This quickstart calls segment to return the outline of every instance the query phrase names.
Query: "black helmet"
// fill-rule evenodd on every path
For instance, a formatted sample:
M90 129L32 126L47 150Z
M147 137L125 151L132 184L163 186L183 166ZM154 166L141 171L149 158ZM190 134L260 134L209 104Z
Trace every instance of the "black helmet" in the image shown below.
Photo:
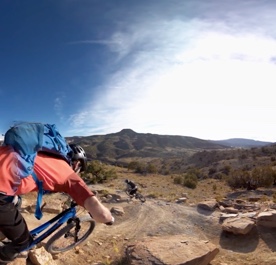
M83 148L79 145L73 144L69 144L70 148L72 149L71 160L74 161L80 161L81 163L81 165L80 172L85 171L87 166L87 159L86 154Z

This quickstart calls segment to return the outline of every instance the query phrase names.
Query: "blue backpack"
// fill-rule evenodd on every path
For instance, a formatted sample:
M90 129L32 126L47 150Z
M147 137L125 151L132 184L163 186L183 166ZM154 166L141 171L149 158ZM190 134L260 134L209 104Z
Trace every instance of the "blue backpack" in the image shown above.
M20 177L24 178L30 175L32 175L35 181L38 186L38 195L37 200L36 211L35 215L37 219L41 219L42 215L41 208L42 196L44 192L43 189L43 185L42 181L38 180L37 176L33 170L35 158L38 152L42 152L52 156L55 156L63 159L70 164L71 160L72 151L70 147L67 143L64 137L62 137L57 128L55 124L50 124L34 123L24 122L13 126L5 133L3 145L9 145L13 146L14 150L20 154L21 160Z

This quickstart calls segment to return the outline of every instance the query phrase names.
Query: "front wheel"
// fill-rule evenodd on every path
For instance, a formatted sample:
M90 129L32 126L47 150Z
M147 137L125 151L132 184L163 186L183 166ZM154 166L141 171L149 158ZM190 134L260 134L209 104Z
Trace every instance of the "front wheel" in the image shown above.
M95 222L90 216L87 216L83 217L77 218L73 220L60 230L49 239L45 247L48 252L52 254L56 254L58 253L67 251L73 248L86 240L93 231L95 226Z
M139 200L143 203L147 200L146 199L141 193L136 193L135 198Z

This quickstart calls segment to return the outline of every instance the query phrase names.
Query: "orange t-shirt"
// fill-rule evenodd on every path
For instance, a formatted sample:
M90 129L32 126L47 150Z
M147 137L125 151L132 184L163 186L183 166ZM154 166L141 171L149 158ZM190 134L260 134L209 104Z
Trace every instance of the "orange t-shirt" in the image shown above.
M64 160L48 156L44 154L38 154L35 159L34 170L39 180L43 180L43 186L44 190L58 192L64 192L68 194L81 206L83 206L85 200L89 197L94 195L93 193L85 183ZM22 179L20 177L20 172L17 167L19 159L18 154L9 146L0 146L0 192L9 195L16 195L25 194L37 190L37 186L32 176L31 175Z

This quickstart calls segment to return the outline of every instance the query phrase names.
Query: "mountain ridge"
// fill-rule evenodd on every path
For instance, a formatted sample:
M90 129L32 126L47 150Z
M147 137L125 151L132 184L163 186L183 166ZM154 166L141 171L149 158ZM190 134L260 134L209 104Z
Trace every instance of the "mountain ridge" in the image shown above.
M267 142L257 141L249 139L236 138L218 141L210 140L204 140L196 137L175 135L163 135L148 133L137 133L131 129L122 129L121 131L104 135L100 135L65 137L69 142L79 144L83 146L87 152L89 159L96 159L104 161L116 161L128 158L164 158L185 156L193 154L196 152L206 150L225 150L235 148L245 148L260 147L268 145L273 143Z
M238 147L248 148L253 147L259 147L272 144L276 142L271 142L255 140L251 139L241 138L229 138L231 139L220 140L212 141L219 144L227 145L225 146Z

